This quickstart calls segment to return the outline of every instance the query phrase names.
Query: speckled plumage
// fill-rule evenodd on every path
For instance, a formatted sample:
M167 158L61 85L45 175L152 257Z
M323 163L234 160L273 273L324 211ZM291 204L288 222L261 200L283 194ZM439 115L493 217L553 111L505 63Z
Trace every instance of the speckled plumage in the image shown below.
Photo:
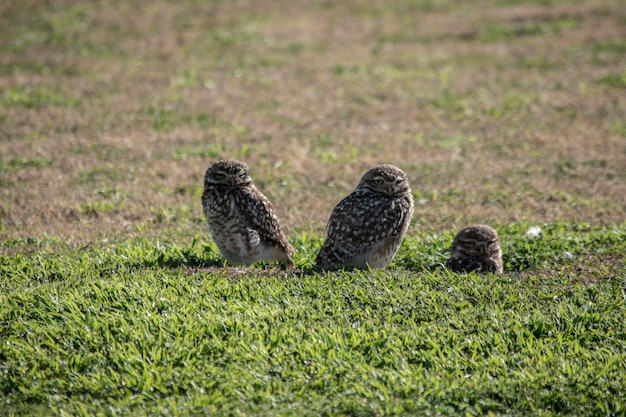
M371 268L384 268L388 266L400 246L413 214L413 200L406 173L392 165L385 164L374 167L364 174L354 192L345 197L333 210L327 225L327 236L315 260L316 266L322 268L330 268L353 267L362 269Z
M212 165L207 169L204 180L204 190L202 196L203 211L207 221L208 229L221 254L233 265L249 265L257 261L279 261L289 268L294 266L291 256L294 252L281 229L277 218L270 202L254 185L247 165L239 161L231 160L222 160Z
M485 225L471 225L459 231L455 237L450 250L450 257L446 263L446 267L455 272L470 272L502 274L503 270L502 256L499 238L497 232L489 226Z

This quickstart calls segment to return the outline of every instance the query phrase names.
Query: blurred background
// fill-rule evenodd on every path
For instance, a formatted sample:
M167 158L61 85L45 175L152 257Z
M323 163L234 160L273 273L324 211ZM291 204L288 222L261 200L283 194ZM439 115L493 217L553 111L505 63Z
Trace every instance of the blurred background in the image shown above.
M393 163L408 172L417 206L409 233L455 229L472 222L502 225L517 222L540 224L558 221L615 224L625 221L626 203L626 8L621 0L483 0L463 2L441 0L365 1L220 0L216 1L26 1L0 3L0 236L3 240L57 238L80 244L96 239L122 239L140 235L170 240L208 239L200 204L205 168L218 159L238 159L248 163L258 188L271 199L288 234L300 231L321 234L333 206L355 187L361 175L376 163Z

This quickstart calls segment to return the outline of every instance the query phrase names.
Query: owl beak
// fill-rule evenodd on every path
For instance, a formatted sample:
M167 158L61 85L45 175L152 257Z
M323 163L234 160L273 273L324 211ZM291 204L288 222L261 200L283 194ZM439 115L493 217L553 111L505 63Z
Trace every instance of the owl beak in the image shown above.
M403 185L404 179L401 177L397 177L393 186L390 185L389 191L389 195L399 195L404 193L407 191L406 186L407 185Z

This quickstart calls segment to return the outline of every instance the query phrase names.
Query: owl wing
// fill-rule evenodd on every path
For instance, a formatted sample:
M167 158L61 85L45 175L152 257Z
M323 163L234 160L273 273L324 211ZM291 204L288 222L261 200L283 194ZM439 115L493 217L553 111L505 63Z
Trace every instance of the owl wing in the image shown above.
M237 193L236 197L238 207L241 207L243 223L247 230L250 241L261 240L273 246L282 248L289 255L294 253L279 225L278 220L268 199L261 193L257 190L251 190L247 189Z
M359 194L354 192L345 198L335 207L327 224L327 236L315 262L327 265L339 263L367 252L375 245L389 237L403 232L405 210L398 210L395 205L404 203L397 199L388 198L375 194Z

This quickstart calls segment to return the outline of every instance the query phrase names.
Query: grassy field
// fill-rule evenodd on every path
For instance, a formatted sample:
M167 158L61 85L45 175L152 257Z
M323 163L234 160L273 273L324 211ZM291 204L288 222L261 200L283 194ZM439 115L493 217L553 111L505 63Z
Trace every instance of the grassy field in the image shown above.
M396 415L626 415L626 26L626 5L623 0L414 0L349 2L266 0L109 1L101 2L24 0L0 5L0 415L286 415L365 416ZM408 173L417 207L407 236L392 265L383 271L317 273L311 269L330 211L369 167L381 162L396 164ZM203 174L209 164L224 157L246 161L258 186L274 204L295 252L295 271L261 264L244 270L226 266L206 232L200 204ZM504 276L453 275L442 268L456 230L474 221L496 227L503 243ZM530 226L542 227L540 237L524 236Z

